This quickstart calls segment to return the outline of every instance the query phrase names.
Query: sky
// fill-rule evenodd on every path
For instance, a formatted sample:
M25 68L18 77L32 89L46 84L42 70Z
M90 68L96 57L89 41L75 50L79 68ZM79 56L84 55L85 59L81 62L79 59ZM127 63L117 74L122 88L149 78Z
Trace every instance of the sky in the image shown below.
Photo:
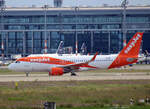
M108 4L110 6L114 6L118 5L119 6L123 0L63 0L63 7L79 6L92 6L90 7L97 6L103 6L103 4ZM11 7L26 7L34 5L38 7L41 7L46 4L52 7L53 7L53 0L5 0L6 2L6 6ZM146 5L150 5L150 0L128 0L129 2L128 6L129 5L140 5L138 6Z

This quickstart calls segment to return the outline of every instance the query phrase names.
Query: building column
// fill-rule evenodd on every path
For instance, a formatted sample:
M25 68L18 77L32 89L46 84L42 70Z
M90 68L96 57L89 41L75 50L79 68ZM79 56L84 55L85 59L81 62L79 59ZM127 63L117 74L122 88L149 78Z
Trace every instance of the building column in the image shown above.
M8 57L8 47L9 49L8 44L8 32L6 32L6 57Z
M32 36L32 54L34 54L34 40L33 31L31 32Z
M26 38L24 30L23 32L23 56L27 55L26 54Z
M78 54L78 34L76 29L75 34L75 53Z
M93 32L91 30L91 53L93 53L94 41Z
M110 55L110 30L108 33L108 52Z
M15 53L16 55L18 51L17 50L17 32L15 32Z
M50 38L51 40L51 32L47 32L49 33L48 38L48 49L50 49L51 45L50 47L51 42Z

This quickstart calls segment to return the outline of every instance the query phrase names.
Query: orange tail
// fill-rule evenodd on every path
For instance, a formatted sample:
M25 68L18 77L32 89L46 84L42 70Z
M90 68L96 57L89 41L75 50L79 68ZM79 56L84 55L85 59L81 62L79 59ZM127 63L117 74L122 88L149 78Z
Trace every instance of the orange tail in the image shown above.
M123 49L117 57L109 67L110 68L120 67L121 66L131 64L137 62L138 57L141 45L142 37L143 37L143 33L137 32L133 37Z

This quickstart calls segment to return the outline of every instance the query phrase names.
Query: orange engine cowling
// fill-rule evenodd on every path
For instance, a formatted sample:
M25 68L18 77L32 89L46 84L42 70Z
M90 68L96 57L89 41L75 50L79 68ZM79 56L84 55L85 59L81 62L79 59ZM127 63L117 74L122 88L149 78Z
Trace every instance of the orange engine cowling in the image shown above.
M64 71L64 69L62 68L57 68L55 67L51 69L51 72L49 72L49 75L55 76L59 75L63 75Z

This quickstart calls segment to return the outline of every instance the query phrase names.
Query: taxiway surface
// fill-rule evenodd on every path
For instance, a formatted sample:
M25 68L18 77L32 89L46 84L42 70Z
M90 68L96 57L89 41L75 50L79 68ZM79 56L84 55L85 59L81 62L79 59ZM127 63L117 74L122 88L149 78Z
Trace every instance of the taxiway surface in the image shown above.
M78 71L77 76L70 76L70 72L69 74L65 74L61 76L48 76L48 72L47 74L29 74L29 78L28 76L27 78L25 74L16 74L0 75L0 82L4 82L21 81L78 81L95 80L150 80L150 72L135 72L129 73L128 72L122 73L118 72L120 71L113 73L104 72L102 73L103 72L98 73L98 72L95 73L91 71L89 72L79 72ZM150 65L135 65L137 66L133 66L133 69L139 70L143 69L147 69L149 71L150 69Z
M78 73L78 75L76 76L70 76L70 74L66 74L61 76L48 76L48 74L30 74L29 77L26 77L25 74L5 75L0 75L0 82L4 82L21 81L72 81L79 80L77 81L93 80L150 80L150 75L149 73L145 73L141 72L142 73Z

